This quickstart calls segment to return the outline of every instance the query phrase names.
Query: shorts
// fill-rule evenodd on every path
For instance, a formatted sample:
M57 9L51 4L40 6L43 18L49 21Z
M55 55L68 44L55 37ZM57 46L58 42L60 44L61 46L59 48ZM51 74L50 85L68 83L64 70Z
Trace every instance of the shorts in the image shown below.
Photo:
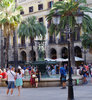
M85 74L82 76L87 77L87 75Z
M61 83L64 82L66 82L66 75L61 75Z
M62 82L66 82L66 76L63 76L62 78Z
M8 89L12 89L10 88L14 89L15 88L15 84L14 81L8 81Z

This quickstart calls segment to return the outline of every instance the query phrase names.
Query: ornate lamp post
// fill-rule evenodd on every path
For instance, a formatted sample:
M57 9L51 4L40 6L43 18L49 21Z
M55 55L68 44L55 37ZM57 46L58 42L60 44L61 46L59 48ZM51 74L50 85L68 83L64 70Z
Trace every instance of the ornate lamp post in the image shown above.
M73 87L72 78L71 69L71 65L70 52L70 37L71 31L69 31L73 29L70 29L69 23L67 23L66 27L64 31L64 33L68 34L68 38L69 36L68 41L68 59L69 73L68 86L68 100L74 100L74 96ZM80 12L79 8L78 11L77 11L75 16L76 22L76 23L80 25L82 23L83 13L84 12ZM60 22L60 17L62 17L59 13L58 15L58 10L56 10L55 14L52 19L52 22L56 25L58 25ZM67 21L68 22L68 18ZM69 17L69 16L68 15L68 17Z

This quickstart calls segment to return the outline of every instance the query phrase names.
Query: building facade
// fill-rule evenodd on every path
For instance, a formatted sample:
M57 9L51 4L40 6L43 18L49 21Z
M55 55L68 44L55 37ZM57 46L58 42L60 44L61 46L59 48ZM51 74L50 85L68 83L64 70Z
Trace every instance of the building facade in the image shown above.
M67 58L68 56L67 38L67 36L66 35L62 35L60 34L57 36L55 36L55 34L52 36L50 36L49 32L48 34L48 30L49 22L47 22L46 17L46 16L49 12L54 3L58 1L62 1L60 0L16 0L17 5L21 5L23 7L23 11L21 11L21 15L22 14L24 19L30 16L36 16L38 21L41 22L43 22L45 24L47 31L45 41L45 57L48 58L56 59L57 58ZM18 60L21 61L30 62L32 57L31 41L30 38L19 38L18 36ZM81 46L80 36L81 34L77 27L76 30L77 34L74 35L74 42L75 40L74 46L75 56L83 58L84 56L83 52L82 52L81 48L82 44ZM14 60L14 56L13 51L14 53L13 46L13 39L14 38L10 37L10 42L9 57L9 61L13 61ZM34 61L37 60L38 60L38 45L36 41L35 40L34 47ZM87 51L87 61L88 63L92 63L92 54L91 49L88 53ZM92 0L87 0L87 6L92 6Z

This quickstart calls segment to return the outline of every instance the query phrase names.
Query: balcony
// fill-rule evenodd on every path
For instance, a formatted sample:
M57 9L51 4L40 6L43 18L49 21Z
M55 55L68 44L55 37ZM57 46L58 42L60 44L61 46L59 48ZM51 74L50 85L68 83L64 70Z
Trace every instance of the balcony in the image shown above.
M62 45L63 44L67 44L67 40L65 40L59 39L58 42L58 44Z
M19 44L18 47L21 48L26 48L26 44Z
M30 43L29 42L28 46L33 46L31 45L35 46L35 42L32 43L34 44Z
M52 44L56 44L56 40L49 40L49 42L47 43Z
M80 38L75 39L74 37L74 42L80 42L81 41Z
M67 39L59 39L58 42L59 45L66 44L67 44L68 40L67 42ZM74 42L80 42L80 39L74 39Z

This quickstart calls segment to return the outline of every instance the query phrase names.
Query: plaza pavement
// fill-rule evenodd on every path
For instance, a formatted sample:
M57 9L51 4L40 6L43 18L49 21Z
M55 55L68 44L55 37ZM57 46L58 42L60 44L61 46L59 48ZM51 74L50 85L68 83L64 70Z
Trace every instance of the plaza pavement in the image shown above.
M37 88L23 88L21 92L21 96L19 98L18 93L16 88L14 91L14 95L12 96L8 95L7 97L6 92L7 88L5 88L1 87L0 90L0 100L67 100L67 94L68 88L66 89L61 89L61 87L51 87ZM74 87L74 90L75 100L92 100L92 84L90 81L87 85L77 86Z

